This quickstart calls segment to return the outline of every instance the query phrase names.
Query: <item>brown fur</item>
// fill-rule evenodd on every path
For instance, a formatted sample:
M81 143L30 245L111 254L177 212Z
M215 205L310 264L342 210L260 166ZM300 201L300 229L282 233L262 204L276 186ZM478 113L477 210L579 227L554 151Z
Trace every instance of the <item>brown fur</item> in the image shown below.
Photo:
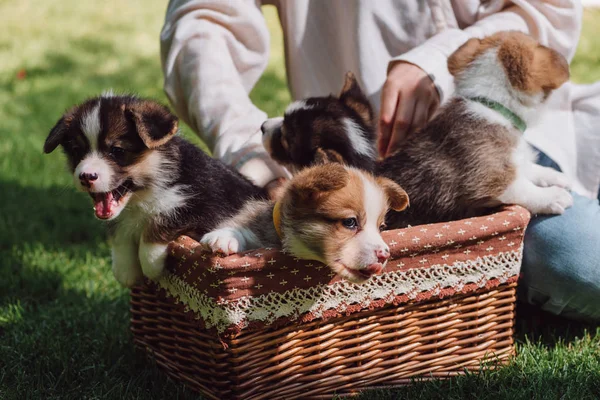
M376 177L376 183L383 188L388 198L390 208L395 211L403 211L408 207L410 203L409 198L405 190L400 187L396 182L387 178L381 177Z
M407 195L396 183L383 178L376 179L371 175L360 170L348 168L335 162L305 169L288 182L280 204L282 238L279 238L273 222L273 203L262 201L248 203L240 213L219 225L216 231L201 238L201 243L218 252L246 250L262 247L281 247L287 252L301 258L321 261L327 264L337 273L355 282L367 279L370 273L347 272L372 268L383 268L383 264L376 265L379 255L375 256L375 246L389 255L389 250L378 234L377 227L383 228L386 214L390 203L399 209L407 205ZM381 207L376 219L367 220L367 202L375 200L365 198L365 179L370 180L382 195L377 197ZM348 227L347 221L356 219L355 227ZM365 263L365 254L376 260ZM351 251L355 249L361 250L356 255Z
M365 177L384 190L389 207L397 211L404 210L408 203L408 197L405 191L396 183L386 178L375 178L369 174L358 173L358 170L347 169L340 164L334 163L323 166L313 167L302 171L295 177L282 201L282 219L284 227L284 241L288 235L299 237L314 254L322 254L325 260L334 260L338 258L346 243L356 235L357 231L349 230L343 226L342 221L347 218L357 217L358 226L363 226L366 218L365 211L364 184L360 174ZM343 176L344 186L332 185L325 192L321 191L324 187L320 185L307 186L305 182L318 182L322 180L329 181L333 175ZM387 207L383 207L377 223L383 230ZM319 192L320 196L306 196L306 192Z
M286 210L290 213L286 217L296 221L300 220L319 225L329 222L322 226L322 235L317 241L313 239L314 247L318 246L325 260L335 260L346 243L354 237L357 232L344 228L341 221L347 218L356 217L360 226L365 218L365 209L362 179L355 173L350 173L345 187L341 190L337 190L320 197L315 201L301 202L296 202L296 208ZM331 167L338 168L340 164L332 164ZM387 210L382 210L382 217L384 217Z
M410 196L411 207L402 213L389 213L388 226L394 228L433 222L455 220L484 213L497 197L501 195L509 184L514 180L516 172L511 159L512 151L517 144L517 137L506 134L506 128L471 116L466 109L465 100L455 98L445 107L443 111L422 130L409 138L407 142L401 149L378 165L377 174L393 180L402 186Z
M138 134L141 138L146 146L151 149L161 146L170 140L178 132L178 120L166 107L154 102L148 101L135 104L125 109L125 113L130 115L136 125Z
M355 76L352 72L347 72L345 76L345 81L340 93L339 98L345 105L357 113L363 120L366 124L371 125L374 121L374 114L372 108L364 105L366 98L359 86Z
M283 125L294 129L294 135L311 141L313 148L318 148L316 161L335 158L322 155L337 153L349 164L372 172L400 184L409 194L411 206L401 214L391 211L388 225L393 228L426 223L454 220L489 212L498 204L497 199L515 179L517 171L511 157L520 140L520 135L517 131L473 115L471 109L467 108L467 100L456 96L448 102L425 128L409 137L396 153L381 161L370 164L345 155L353 153L344 148L349 139L337 131L338 141L326 141L323 133L308 129L302 130L297 122L300 117L293 112L285 116ZM497 49L498 62L506 72L508 82L517 93L546 96L568 79L568 66L565 59L556 51L540 45L532 38L519 32L501 32L482 39L470 39L448 58L448 68L458 82L475 59L491 48ZM314 108L302 115L302 124L311 128L314 120L330 117L327 111ZM356 99L362 98L356 94L361 89L349 76L346 80L342 94L351 87ZM293 161L300 149L291 148L287 158ZM341 118L328 118L331 126L341 125ZM371 129L368 123L361 126L364 131ZM397 205L402 208L405 202L400 198ZM307 104L316 104L312 99L306 99ZM369 141L375 150L375 139ZM525 101L515 96L515 102ZM365 100L362 106L370 106ZM345 102L340 96L339 103ZM328 103L329 110L334 107Z
M315 153L315 164L338 163L344 163L343 158L337 151L328 149L324 149L318 146Z
M310 171L313 173L306 173L298 175L291 185L289 190L301 197L311 196L342 189L347 185L350 178L350 175L347 170L338 164L331 164L324 168L320 168Z
M484 45L481 40L477 38L472 38L459 47L455 52L451 54L447 61L448 71L454 76L456 76L467 68L468 65L474 60L484 51L492 46L492 43L488 42Z
M448 70L454 77L462 72L481 54L491 48L498 47L498 59L506 72L510 83L515 89L527 94L534 94L543 92L546 97L551 90L558 88L569 79L569 66L565 59L557 51L539 44L535 39L521 32L511 31L507 32L500 32L482 39L473 38L469 40L453 53L448 60Z

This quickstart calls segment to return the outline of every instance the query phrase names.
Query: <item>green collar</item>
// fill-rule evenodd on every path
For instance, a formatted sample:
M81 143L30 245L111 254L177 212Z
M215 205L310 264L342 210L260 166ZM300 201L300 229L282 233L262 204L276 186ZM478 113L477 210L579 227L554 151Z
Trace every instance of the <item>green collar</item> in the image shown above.
M489 108L496 111L502 115L510 121L514 127L523 133L527 129L527 125L520 117L510 110L503 105L499 103L484 97L468 97L468 99L479 103L484 105Z

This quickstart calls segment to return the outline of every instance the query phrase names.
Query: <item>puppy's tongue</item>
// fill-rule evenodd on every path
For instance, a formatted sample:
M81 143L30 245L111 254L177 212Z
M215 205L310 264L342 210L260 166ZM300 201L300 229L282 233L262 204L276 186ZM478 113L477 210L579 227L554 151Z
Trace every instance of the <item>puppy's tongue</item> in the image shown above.
M99 193L94 195L94 208L96 217L100 219L107 219L111 217L113 212L113 195L111 191L107 193Z
M379 273L384 269L383 265L379 263L375 263L370 265L363 269L351 269L347 268L348 271L356 277L363 280L369 279L372 276Z
M383 265L380 263L375 263L377 264L372 264L367 267L366 270L371 275L380 273L383 269Z

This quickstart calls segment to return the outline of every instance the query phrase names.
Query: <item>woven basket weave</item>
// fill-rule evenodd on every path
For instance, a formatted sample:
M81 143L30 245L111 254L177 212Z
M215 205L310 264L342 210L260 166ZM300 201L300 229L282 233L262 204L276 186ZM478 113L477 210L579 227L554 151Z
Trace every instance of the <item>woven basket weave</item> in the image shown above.
M168 374L209 398L219 399L330 398L334 395L349 395L368 388L387 387L405 384L416 378L442 378L480 369L482 362L492 367L505 363L513 353L513 331L516 281L518 277L522 251L522 238L530 214L518 207L511 207L492 215L444 224L435 224L385 232L383 236L391 248L392 257L384 272L364 285L354 285L332 276L327 268L268 249L222 258L196 251L197 242L184 236L172 244L167 274L157 282L149 281L131 291L131 327L136 344L147 351Z

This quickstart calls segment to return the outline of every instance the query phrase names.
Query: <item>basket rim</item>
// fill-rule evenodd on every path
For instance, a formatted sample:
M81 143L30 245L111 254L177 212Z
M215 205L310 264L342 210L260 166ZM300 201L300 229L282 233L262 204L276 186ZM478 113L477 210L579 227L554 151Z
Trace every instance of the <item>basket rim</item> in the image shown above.
M254 250L243 256L213 257L194 253L196 242L188 238L183 238L171 244L171 268L160 278L151 284L175 305L182 307L191 321L204 328L225 336L276 324L308 321L358 313L362 310L469 293L482 288L493 288L502 284L516 281L520 271L523 235L530 216L526 210L517 206L512 206L492 215L439 224L432 224L385 232L384 239L390 244L398 245L392 255L395 264L363 285L355 285L339 279L331 279L326 269L319 275L311 269L314 263L306 263L302 272L309 271L321 279L312 284L302 286L297 281L280 290L256 291L249 286L241 286L240 277L247 280L268 281L265 276L285 275L285 263L298 260L274 250ZM492 230L479 238L471 237L438 240L430 235L427 245L411 243L411 235L424 231L434 232L451 227L468 226L472 231L490 226ZM424 266L419 263L428 258L436 261ZM439 249L446 249L444 256L434 255ZM251 268L246 268L246 259L255 262ZM401 234L407 238L400 239Z

